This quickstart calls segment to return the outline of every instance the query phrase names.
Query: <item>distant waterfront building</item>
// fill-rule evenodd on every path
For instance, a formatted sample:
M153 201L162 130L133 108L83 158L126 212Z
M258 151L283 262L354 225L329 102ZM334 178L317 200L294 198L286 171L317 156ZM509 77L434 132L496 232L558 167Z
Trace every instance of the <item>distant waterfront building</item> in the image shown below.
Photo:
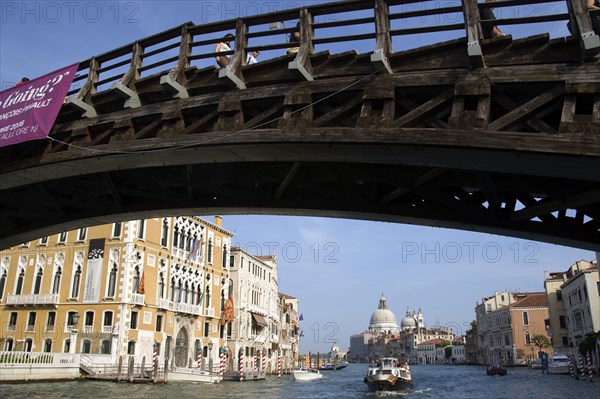
M279 336L278 341L278 350L280 351L282 363L282 369L287 372L296 367L298 357L299 339L298 313L297 312L299 300L292 296L279 292L279 312L280 324L277 328L276 332Z
M244 369L253 371L256 358L266 356L268 360L265 366L268 371L272 371L275 364L280 340L279 331L280 319L277 270L276 256L255 256L239 248L233 247L231 253L230 286L234 312L234 319L229 323L228 334L228 347L230 355L229 371L237 371L240 351L244 354ZM262 372L262 360L258 368Z
M377 336L377 333L367 331L357 334L350 336L350 351L351 361L356 362L368 362L368 344L370 340Z
M502 292L483 299L481 304L476 305L478 348L478 364L491 364L514 365L520 363L519 359L538 358L537 349L532 340L535 335L542 335L547 336L545 321L548 317L548 306L545 292L525 293L516 293ZM552 348L547 348L546 352L552 352Z
M574 341L569 339L569 333L565 308L565 297L561 287L562 285L581 271L596 269L597 265L592 262L588 262L583 259L568 267L566 271L560 272L545 272L544 285L547 297L549 310L548 329L548 335L550 336L554 351L558 353L570 353Z
M587 334L589 334L600 331L600 297L599 293L600 285L599 275L597 267L585 269L576 269L571 277L566 282L561 285L562 295L564 301L565 315L569 337L569 341L573 346L571 354L576 355L579 344L585 339ZM596 345L596 351L592 353L593 363L598 367L598 345Z
M101 355L106 363L112 363L119 357L127 355L150 362L155 344L161 361L166 358L176 366L186 366L191 362L196 363L198 352L204 366L218 361L219 349L225 346L225 327L220 322L222 309L229 294L228 256L232 234L222 227L222 218L216 215L214 223L195 217L169 217L121 222L69 231L22 244L0 252L0 340L4 351L83 353Z

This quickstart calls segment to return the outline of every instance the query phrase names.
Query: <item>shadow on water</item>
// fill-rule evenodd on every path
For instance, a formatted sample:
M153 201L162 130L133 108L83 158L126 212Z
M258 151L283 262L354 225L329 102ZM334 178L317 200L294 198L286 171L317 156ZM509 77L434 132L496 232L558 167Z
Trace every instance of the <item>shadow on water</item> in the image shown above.
M228 382L210 385L189 383L151 384L137 384L91 381L77 381L44 383L0 384L0 399L21 398L81 398L85 399L126 398L150 399L157 398L176 398L223 399L234 398L289 399L378 398L402 398L499 399L542 398L546 399L599 398L600 382L578 381L567 375L542 375L540 371L523 368L510 369L507 376L487 376L483 366L460 366L416 365L411 368L414 381L412 388L396 392L369 392L363 381L367 366L363 364L350 364L345 370L324 372L321 380L302 382L293 380L291 376L285 374L279 382L275 376L259 382Z

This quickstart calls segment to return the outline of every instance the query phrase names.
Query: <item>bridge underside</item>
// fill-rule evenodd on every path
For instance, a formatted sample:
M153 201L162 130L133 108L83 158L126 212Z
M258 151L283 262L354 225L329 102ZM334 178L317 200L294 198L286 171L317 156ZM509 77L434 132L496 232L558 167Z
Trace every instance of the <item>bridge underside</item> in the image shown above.
M308 81L286 68L293 56L243 68L248 89L231 89L215 71L187 69L185 83L191 97L176 99L159 84L161 74L134 83L142 106L126 109L122 95L108 92L94 94L88 99L99 115L88 119L66 103L50 137L61 141L26 143L0 150L0 249L76 227L131 219L182 214L245 214L258 213L324 216L381 220L502 234L600 251L600 71L597 62L580 64L574 42L559 43L542 37L517 43L504 38L490 44L492 55L486 58L487 68L472 69L462 40L391 57L394 74L383 73L364 56L351 53L338 55L314 54L314 81ZM520 54L535 54L534 58L516 57Z
M501 234L598 250L600 241L600 178L577 180L574 176L587 176L594 171L595 160L582 157L565 159L544 155L499 151L399 145L313 144L290 144L221 146L178 150L148 162L151 166L132 169L125 166L133 162L141 166L148 155L117 155L100 159L90 158L69 164L69 172L80 171L81 175L43 181L61 173L60 168L39 170L36 183L16 188L2 196L4 225L10 224L11 234L2 238L2 247L60 231L90 225L139 218L186 214L258 214L306 215L388 221ZM564 178L557 178L558 165L571 165L561 172Z

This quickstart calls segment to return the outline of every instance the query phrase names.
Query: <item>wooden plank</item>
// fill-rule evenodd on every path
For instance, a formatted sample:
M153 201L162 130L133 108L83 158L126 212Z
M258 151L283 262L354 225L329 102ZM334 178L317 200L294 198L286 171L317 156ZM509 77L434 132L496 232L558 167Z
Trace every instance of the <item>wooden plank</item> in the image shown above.
M450 89L443 92L439 95L435 97L399 118L392 122L391 127L402 127L421 118L426 118L431 112L444 103L454 97L453 89Z
M139 131L134 134L133 136L133 140L137 140L142 139L149 134L150 134L156 131L160 126L163 122L161 119L152 122Z
M509 129L512 126L526 119L531 119L531 115L533 114L541 108L558 97L564 94L564 86L556 86L546 92L538 96L517 108L514 109L505 115L497 119L488 125L488 129L501 131Z
M338 20L323 22L315 23L312 25L313 29L322 29L336 27L343 27L364 24L368 24L376 22L374 17L364 17L366 18L361 18L346 20Z
M219 111L215 110L213 111L208 113L204 116L198 120L194 122L185 128L181 133L183 135L187 135L193 133L195 130L199 129L207 124L218 116L218 112Z
M464 29L464 24L455 24L439 25L423 27L410 28L391 30L390 34L393 36L411 35L416 34L435 32L462 30Z
M344 113L348 111L362 103L362 96L356 96L351 99L343 104L335 108L329 112L313 121L313 126L322 126L331 121L339 117Z
M571 29L578 38L582 51L582 59L587 60L593 60L594 57L600 53L600 37L594 34L593 27L590 20L585 2L580 0L567 0L567 5L570 12Z
M259 123L279 111L284 107L284 103L278 103L266 110L261 113L245 123L244 122L243 129L249 129L255 127Z
M533 118L524 121L525 125L537 132L542 133L547 133L552 134L558 131L552 127L542 120L535 116L531 117ZM518 103L517 103L505 95L499 93L496 93L492 96L492 100L503 108L508 111L512 110L518 107Z
M451 6L449 7L435 7L431 9L427 9L427 8L419 10L411 11L396 13L390 13L390 20L403 19L414 18L418 17L436 15L441 15L453 13L463 13L463 6Z
M485 63L481 46L479 42L483 39L483 35L480 24L480 17L477 0L462 0L463 5L462 9L464 16L465 26L467 38L467 51L471 65L475 68L484 67Z

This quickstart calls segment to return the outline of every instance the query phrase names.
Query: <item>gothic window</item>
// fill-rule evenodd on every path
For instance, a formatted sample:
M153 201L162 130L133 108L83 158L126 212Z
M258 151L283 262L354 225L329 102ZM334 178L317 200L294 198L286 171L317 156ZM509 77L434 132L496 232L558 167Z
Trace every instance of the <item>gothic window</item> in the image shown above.
M25 269L21 269L21 270L17 279L15 291L16 296L17 295L21 295L22 291L23 283L24 279Z
M43 274L43 270L44 269L40 268L36 276L34 286L33 293L34 295L38 295L40 292Z
M113 297L115 296L116 284L118 268L116 263L114 262L113 261L113 265L110 271L108 285L107 293L107 297Z
M177 302L180 303L181 303L182 299L182 282L183 281L179 280L177 288Z
M78 298L79 294L81 275L82 269L81 271L81 266L78 265L75 271L73 279L73 283L71 293L71 298Z
M61 277L62 272L60 267L58 267L54 276L53 283L52 293L54 294L58 294L60 285Z
M176 227L174 228L173 241L173 248L177 248L178 247L179 229L180 228Z
M207 258L208 263L212 263L213 251L213 249L212 238L210 238L208 243Z
M0 299L2 299L6 283L7 275L7 271L5 270L0 269Z
M164 279L162 271L159 275L158 284L158 297L159 299L163 299L164 297Z
M174 302L175 300L175 280L173 277L171 280L170 290L171 296L171 301Z
M222 263L222 267L225 268L227 267L227 245L225 245L223 246Z

